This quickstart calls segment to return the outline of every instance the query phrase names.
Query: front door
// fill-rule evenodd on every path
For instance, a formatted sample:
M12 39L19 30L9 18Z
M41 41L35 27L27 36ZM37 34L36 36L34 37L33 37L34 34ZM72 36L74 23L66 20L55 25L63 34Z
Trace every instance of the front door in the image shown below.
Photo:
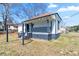
M27 27L27 37L30 38L32 37L31 25L32 24L27 24L26 29Z
M27 34L29 31L29 24L27 24Z

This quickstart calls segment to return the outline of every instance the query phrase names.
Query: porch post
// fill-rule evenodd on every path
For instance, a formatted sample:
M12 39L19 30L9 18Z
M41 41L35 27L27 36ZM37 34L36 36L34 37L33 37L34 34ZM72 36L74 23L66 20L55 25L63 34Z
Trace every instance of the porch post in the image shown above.
M29 26L30 34L30 38L32 38L32 23L30 23Z
M56 40L56 36L57 32L56 34L57 29L57 25L56 27L57 23L56 24L57 21L55 19L55 38Z
M22 45L24 45L24 23L22 23Z
M48 19L48 32L50 32L50 21Z

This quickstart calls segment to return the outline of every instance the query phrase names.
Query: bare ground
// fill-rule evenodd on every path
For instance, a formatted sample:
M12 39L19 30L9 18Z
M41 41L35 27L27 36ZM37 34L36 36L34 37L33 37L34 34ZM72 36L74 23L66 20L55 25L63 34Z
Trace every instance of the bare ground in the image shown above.
M18 40L17 35L17 33L11 33L13 34L9 34L9 41L7 44L6 39L6 38L5 34L0 34L0 55L9 56L61 56L66 55L67 56L71 56L76 55L74 56L79 56L79 33L73 33L61 34L61 36L57 39L56 40L54 39L50 41L44 41L36 40L38 41L34 40L25 40L25 45L23 45L25 46L21 45L21 40Z

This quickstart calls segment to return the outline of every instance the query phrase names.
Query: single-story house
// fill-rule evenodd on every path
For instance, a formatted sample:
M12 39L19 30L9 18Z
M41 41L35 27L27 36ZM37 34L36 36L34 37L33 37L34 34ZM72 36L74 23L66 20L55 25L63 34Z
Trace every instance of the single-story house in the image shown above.
M57 38L59 36L60 32L61 25L60 24L62 19L61 18L58 13L47 13L37 16L34 17L29 20L27 20L23 22L24 24L24 26L20 25L18 27L18 32L19 38L22 38L22 35L20 34L24 33L24 37L27 38L34 38L35 40L35 38L39 39L43 39L48 40ZM24 32L22 32L22 28L24 28Z

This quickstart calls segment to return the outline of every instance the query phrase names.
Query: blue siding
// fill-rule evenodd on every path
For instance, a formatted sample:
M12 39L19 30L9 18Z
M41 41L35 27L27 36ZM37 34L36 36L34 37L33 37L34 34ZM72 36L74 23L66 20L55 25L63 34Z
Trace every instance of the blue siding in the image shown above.
M32 38L36 38L48 40L48 33L47 35L41 34L32 34Z
M32 38L32 33L30 32L31 33L27 33L27 37L30 38Z
M32 34L32 38L37 38L46 40L57 39L59 36L59 34Z
M58 38L60 34L37 34L27 33L27 36L24 36L24 38L35 38L47 40L56 39ZM22 36L22 34L20 33L18 35L20 39Z
M49 40L53 39L57 39L60 35L61 34L49 34L49 39L48 37Z
M47 28L49 27L36 27L35 29L34 27L32 31L35 32L49 32L49 28L51 27Z

